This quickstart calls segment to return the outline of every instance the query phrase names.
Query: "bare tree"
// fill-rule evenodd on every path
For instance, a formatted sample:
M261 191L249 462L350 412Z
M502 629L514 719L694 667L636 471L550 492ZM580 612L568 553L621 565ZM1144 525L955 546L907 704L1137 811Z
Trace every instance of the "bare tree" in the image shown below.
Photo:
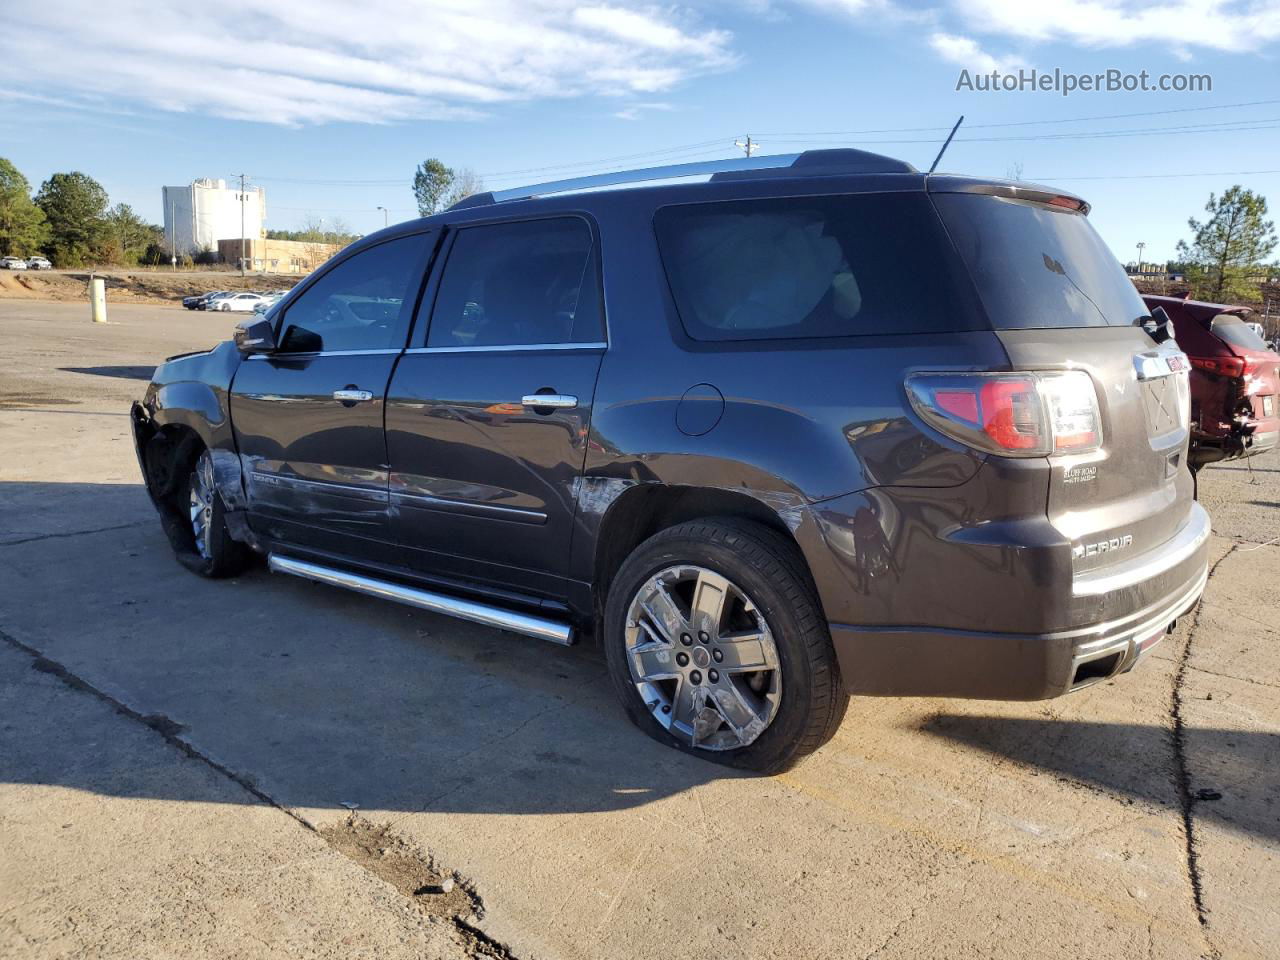
M454 171L452 183L448 192L445 207L451 206L470 196L484 192L485 188L483 180L478 173L468 167Z

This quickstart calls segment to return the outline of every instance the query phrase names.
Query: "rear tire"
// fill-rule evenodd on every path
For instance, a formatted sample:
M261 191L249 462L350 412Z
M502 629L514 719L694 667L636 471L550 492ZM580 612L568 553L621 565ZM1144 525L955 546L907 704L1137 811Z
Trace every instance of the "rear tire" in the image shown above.
M831 738L843 718L849 699L842 686L827 623L801 555L791 541L767 527L730 517L689 522L661 531L636 548L615 576L606 601L602 634L611 679L630 719L655 740L713 762L763 773L782 772Z

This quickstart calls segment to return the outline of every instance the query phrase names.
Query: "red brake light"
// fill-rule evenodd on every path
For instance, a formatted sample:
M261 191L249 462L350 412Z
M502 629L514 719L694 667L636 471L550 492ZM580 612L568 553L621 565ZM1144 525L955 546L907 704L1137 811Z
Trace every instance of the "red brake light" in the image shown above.
M1041 410L1034 380L1028 379L998 380L982 383L980 390L980 404L983 430L1001 447L1008 450L1028 450L1040 446L1042 439Z
M977 424L979 420L978 398L976 393L971 391L955 390L938 390L934 395L934 400L941 410L969 423Z
M1081 201L1075 198L1060 195L1054 197L1047 201L1048 205L1056 206L1079 211L1084 208L1085 204Z
M911 375L905 385L914 410L929 424L949 436L975 448L1007 456L1047 456L1057 451L1079 453L1094 449L1101 445L1101 422L1095 388L1089 376L1081 370L1057 373L926 373Z
M1235 357L1223 357L1213 358L1191 357L1190 361L1193 366L1204 371L1227 377L1239 377L1244 375L1246 368L1245 360Z

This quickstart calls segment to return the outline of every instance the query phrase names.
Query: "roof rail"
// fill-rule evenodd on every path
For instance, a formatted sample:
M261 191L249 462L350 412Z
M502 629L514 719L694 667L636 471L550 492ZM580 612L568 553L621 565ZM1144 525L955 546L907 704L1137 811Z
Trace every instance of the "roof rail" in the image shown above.
M713 179L738 180L777 176L797 177L810 176L826 176L857 173L917 173L913 165L888 157L854 149L809 150L800 153L686 163L593 175L548 182L473 195L454 205L451 210L536 197L699 176L709 176Z

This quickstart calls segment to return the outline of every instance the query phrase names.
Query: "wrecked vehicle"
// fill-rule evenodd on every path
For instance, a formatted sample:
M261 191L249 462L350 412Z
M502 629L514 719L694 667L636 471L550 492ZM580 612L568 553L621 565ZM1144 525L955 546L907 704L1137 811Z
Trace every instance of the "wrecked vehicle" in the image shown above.
M1256 455L1280 446L1280 355L1270 349L1248 318L1252 313L1250 308L1160 296L1143 296L1149 309L1163 308L1171 319L1179 346L1188 354L1191 365L1191 465L1194 470L1208 463Z
M565 644L590 634L603 646L613 684L632 720L657 740L720 763L779 771L833 736L852 693L1033 700L1061 695L1129 670L1198 598L1205 584L1208 517L1191 495L1186 358L1149 319L1132 285L1088 222L1085 202L1046 187L918 172L907 163L853 149L616 173L470 197L444 213L370 234L329 261L227 344L163 363L131 416L143 475L180 561L205 577L236 574L257 551L270 569Z

